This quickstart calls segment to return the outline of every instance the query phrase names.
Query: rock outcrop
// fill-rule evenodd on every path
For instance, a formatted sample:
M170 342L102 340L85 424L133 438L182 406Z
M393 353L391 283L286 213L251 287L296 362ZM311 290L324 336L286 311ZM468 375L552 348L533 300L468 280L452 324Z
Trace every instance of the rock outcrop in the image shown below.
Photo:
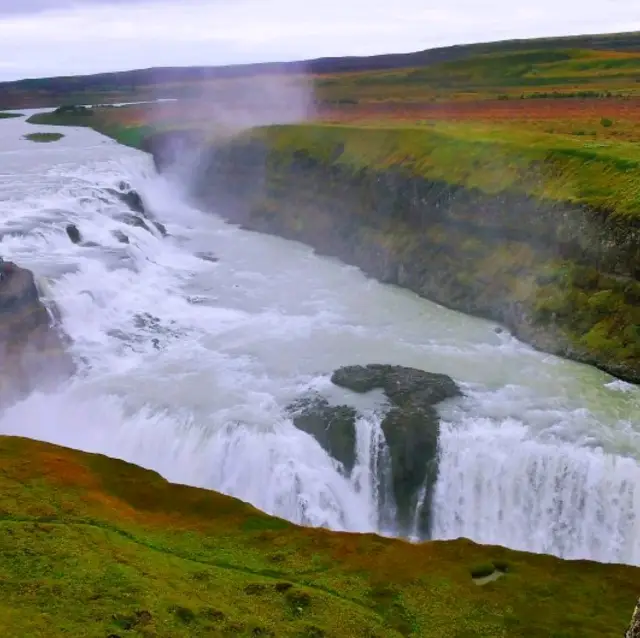
M123 232L119 230L114 230L111 235L121 243L125 244L129 244L130 240L128 236Z
M82 243L82 238L81 234L79 230L75 224L68 224L65 228L67 235L72 243L77 245Z
M119 189L107 189L107 192L116 197L125 204L133 212L120 214L117 219L131 226L140 227L152 233L150 226L151 224L163 238L168 235L165 225L154 219L152 215L147 209L142 198L138 192L134 190L125 182L120 182Z
M116 191L118 198L126 204L132 211L144 214L146 211L143 201L140 195L134 190L128 190L130 191L122 192Z
M52 323L49 313L39 297L33 273L10 262L1 262L2 275L0 286L0 404L21 397L38 387L46 387L62 378L67 378L74 370L72 359L66 351L63 336Z
M356 459L356 441L355 422L357 415L356 410L349 406L339 406L331 405L322 397L317 396L307 399L302 399L293 404L290 408L294 425L299 429L313 436L328 454L342 464L347 474L352 472Z
M431 525L430 517L432 496L437 478L439 419L435 406L445 400L461 396L461 391L450 377L406 367L378 364L363 366L349 366L338 369L332 374L332 382L338 386L361 394L377 389L383 390L391 405L381 424L391 460L392 489L397 511L397 524L401 532L407 534L417 531L423 537L429 537ZM356 461L356 411L348 406L333 406L320 396L296 402L291 408L294 426L314 436L320 445L350 473ZM416 510L420 513L416 522ZM411 529L417 522L417 530Z

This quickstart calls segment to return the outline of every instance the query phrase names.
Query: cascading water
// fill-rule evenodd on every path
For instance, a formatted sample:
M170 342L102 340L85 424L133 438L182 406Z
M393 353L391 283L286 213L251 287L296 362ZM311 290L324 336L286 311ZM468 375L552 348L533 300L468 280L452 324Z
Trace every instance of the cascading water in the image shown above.
M405 365L450 374L464 385L467 397L442 408L441 460L432 518L436 538L467 536L479 541L563 555L639 564L640 392L595 370L537 353L486 323L439 307L406 292L368 280L357 270L318 256L299 244L243 231L186 204L176 185L156 176L149 158L86 130L65 129L64 140L44 147L20 139L36 129L17 119L0 122L0 254L34 270L57 305L81 373L51 394L35 393L0 413L0 433L27 436L118 457L156 470L170 480L220 490L292 521L344 530L395 532L389 457L381 430L379 396L354 397L331 386L328 375L342 365L377 362ZM323 393L332 401L358 407L356 466L348 478L312 437L296 429L286 415L286 405L309 390ZM170 230L166 239L119 221L126 206L108 191L124 179L141 192L152 213ZM72 221L93 246L72 246L63 230ZM122 245L113 234L114 229L126 233L131 243ZM204 252L220 259L216 264L197 257Z
M442 430L440 472L434 500L434 536L441 539L465 537L481 542L575 559L591 558L604 562L640 564L640 468L635 460L559 442L542 442L531 439L530 434L522 424L507 420L499 424L480 420L467 424L445 424Z

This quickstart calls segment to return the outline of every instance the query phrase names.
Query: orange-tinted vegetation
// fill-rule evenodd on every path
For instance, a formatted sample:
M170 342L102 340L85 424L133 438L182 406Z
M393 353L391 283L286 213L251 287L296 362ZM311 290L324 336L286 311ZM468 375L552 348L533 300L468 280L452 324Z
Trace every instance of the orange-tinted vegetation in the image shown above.
M169 484L156 474L119 461L18 438L0 437L0 538L3 635L35 638L74 635L101 638L108 636L284 636L314 638L390 638L482 635L488 638L572 637L615 638L624 632L637 595L638 568L568 561L480 545L464 540L417 545L372 535L343 534L294 526L229 497L205 490ZM477 576L497 572L501 578L480 586Z
M640 97L624 99L550 99L528 100L521 99L507 100L489 100L433 102L371 102L350 106L325 106L318 111L318 119L326 121L350 122L380 120L398 121L443 120L520 121L557 120L571 119L592 120L608 117L618 120L640 121Z

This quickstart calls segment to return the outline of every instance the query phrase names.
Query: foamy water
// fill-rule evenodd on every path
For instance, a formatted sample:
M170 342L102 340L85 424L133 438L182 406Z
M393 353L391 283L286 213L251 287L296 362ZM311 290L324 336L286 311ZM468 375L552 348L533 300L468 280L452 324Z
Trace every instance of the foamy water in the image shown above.
M72 353L81 365L81 374L52 395L35 394L0 414L0 433L21 435L122 458L158 471L170 480L220 490L297 522L346 530L393 532L393 509L389 497L388 460L380 427L380 397L355 397L330 385L329 376L340 365L376 362L399 364L450 374L464 387L467 397L442 407L441 463L433 510L435 535L440 538L469 537L478 541L573 557L640 564L640 391L598 371L537 352L494 329L495 325L441 308L410 293L369 280L356 269L315 255L303 245L241 230L189 205L179 186L155 175L150 158L86 130L65 129L62 141L44 146L21 140L23 134L40 130L19 120L0 121L0 255L34 270L61 311L64 328L73 340ZM326 393L332 401L347 401L359 407L357 465L348 477L310 436L295 429L284 411L289 402L310 389ZM170 236L164 239L116 220L126 207L106 191L125 179L142 194L154 215L167 226ZM76 222L86 240L99 246L83 248L70 243L63 226ZM122 245L111 233L125 231L132 243ZM197 257L203 251L219 257L217 264Z

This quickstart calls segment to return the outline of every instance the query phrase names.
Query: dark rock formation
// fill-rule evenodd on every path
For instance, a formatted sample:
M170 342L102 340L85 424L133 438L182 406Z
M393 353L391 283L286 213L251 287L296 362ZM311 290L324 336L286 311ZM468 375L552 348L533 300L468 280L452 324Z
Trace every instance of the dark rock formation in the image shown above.
M625 638L640 638L640 599L638 599L632 618L630 625L625 634Z
M308 399L301 399L290 407L293 417L293 423L299 429L313 436L327 453L343 465L347 474L351 473L356 461L356 435L355 430L356 410L348 406L334 406L329 404L326 399L318 396Z
M116 219L131 226L142 228L153 234L151 227L152 225L163 238L168 235L165 225L155 220L141 207L135 207L131 206L132 209L141 214L137 215L130 213L124 213L116 216Z
M83 241L82 236L79 230L75 224L68 224L66 227L66 231L69 238L74 244L79 245L83 247L97 247L100 245L95 242L89 241Z
M137 191L133 190L122 191L114 189L106 189L112 194L124 203L134 212L142 214L146 214L146 211L143 200ZM119 186L125 185L123 182Z
M72 243L76 244L80 244L82 242L82 238L81 234L79 230L75 224L68 224L65 229L68 236Z
M152 225L153 224L160 234L163 237L167 236L168 233L166 229L166 226L160 222L153 220L151 220Z
M220 259L214 255L210 253L204 252L199 252L195 254L197 255L196 256L201 259L212 263L217 263Z
M437 478L439 416L434 406L447 399L461 396L461 391L449 376L398 366L373 364L365 366L347 366L335 371L331 379L334 384L358 393L365 393L375 389L383 389L391 405L381 424L390 455L392 467L392 489L397 508L397 520L401 533L411 533L418 499L422 498L418 523L418 530L422 537L429 537L432 492ZM324 398L314 397L296 402L290 408L295 426L312 435L331 456L342 463L348 474L353 469L356 459L356 410L347 406L331 406Z
M130 226L142 228L148 232L152 232L149 227L145 221L141 216L135 215L128 213L117 215L116 219Z
M44 387L63 378L67 378L74 370L73 362L65 349L62 336L52 323L49 313L40 299L32 271L16 266L13 262L1 262L2 276L0 283L0 402L5 403L23 396L38 387Z
M129 237L123 232L119 230L114 230L113 232L112 230L112 234L120 243L129 244L130 242Z
M422 405L434 405L446 399L456 397L461 395L459 388L451 378L443 374L431 373L407 367L378 364L373 364L365 366L349 366L341 368L334 372L331 380L336 385L360 393L368 392L374 389L382 389L394 405L401 407L418 402Z
M332 383L359 393L363 393L382 388L392 405L381 425L391 455L393 488L401 530L408 531L416 509L417 499L422 488L426 487L419 524L420 532L427 537L430 532L430 518L432 493L437 477L437 466L439 427L439 417L434 406L447 399L461 396L461 391L450 377L405 367L375 364L366 366L350 366L339 369L332 375Z

